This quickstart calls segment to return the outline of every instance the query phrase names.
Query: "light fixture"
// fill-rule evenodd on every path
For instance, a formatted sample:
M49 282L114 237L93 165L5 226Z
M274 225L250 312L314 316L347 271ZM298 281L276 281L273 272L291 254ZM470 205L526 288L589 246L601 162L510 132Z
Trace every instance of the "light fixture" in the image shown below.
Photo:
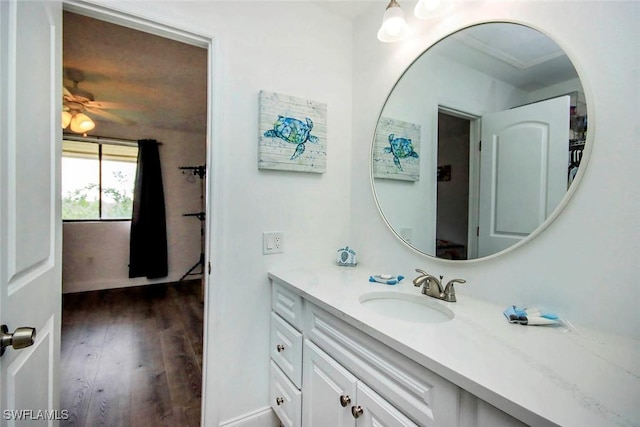
M69 126L70 123L72 118L72 114L68 111L63 111L62 114L62 128L64 129Z
M64 111L62 114L62 122L63 128L66 128L65 124L69 126L70 130L76 133L83 133L87 132L91 130L95 127L95 124L91 118L84 114L79 112L73 112Z
M453 0L419 0L414 9L414 15L418 18L423 19L427 19L434 18L450 11L453 6Z
M399 4L396 0L390 0L390 1L385 11L382 24L377 34L378 39L383 42L394 42L403 39L408 33L408 26L404 18L404 14Z

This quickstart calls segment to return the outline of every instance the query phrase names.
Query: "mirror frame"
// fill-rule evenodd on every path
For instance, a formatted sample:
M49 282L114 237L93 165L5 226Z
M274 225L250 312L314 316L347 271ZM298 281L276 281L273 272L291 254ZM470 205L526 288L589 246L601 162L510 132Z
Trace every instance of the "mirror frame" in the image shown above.
M581 183L589 162L594 143L595 125L595 111L592 100L591 88L584 76L581 64L573 59L579 55L571 55L565 45L547 32L533 25L521 21L500 19L480 21L459 27L455 30L449 32L430 44L411 61L394 83L386 97L379 111L371 140L368 160L369 164L369 175L371 190L377 209L385 224L396 238L400 240L403 245L415 253L443 263L454 265L467 265L494 259L506 255L530 242L546 230L549 226L562 212L570 202ZM532 232L527 236L506 249L487 256L464 260L454 260L442 258L426 253L407 242L389 222L381 206L376 192L373 165L375 139L377 127L389 99L401 80L412 66L428 51L443 40L468 28L491 23L507 23L525 26L541 33L557 44L565 53L574 67L583 88L589 124L583 153L577 173L567 191L560 202L547 218Z

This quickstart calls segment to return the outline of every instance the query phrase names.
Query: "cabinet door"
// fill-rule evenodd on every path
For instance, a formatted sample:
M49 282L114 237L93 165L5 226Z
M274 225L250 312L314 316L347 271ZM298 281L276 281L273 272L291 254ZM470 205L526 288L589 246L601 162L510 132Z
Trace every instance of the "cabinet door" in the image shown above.
M356 391L357 378L355 377L309 340L305 340L303 354L303 426L308 427L354 427L356 421L351 412L351 408L356 402Z
M401 413L394 407L371 389L359 381L357 385L357 403L352 409L354 416L357 416L357 427L417 427L417 425Z

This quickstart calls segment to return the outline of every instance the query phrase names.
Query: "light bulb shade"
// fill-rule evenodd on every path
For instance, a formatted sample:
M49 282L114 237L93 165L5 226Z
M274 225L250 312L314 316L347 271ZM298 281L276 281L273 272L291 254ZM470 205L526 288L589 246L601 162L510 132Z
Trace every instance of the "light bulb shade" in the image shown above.
M70 123L72 118L72 114L68 111L62 111L62 128L65 129Z
M384 14L382 24L377 35L378 39L383 42L394 42L403 39L408 33L408 25L404 18L404 14L398 3L394 0L391 0Z
M442 15L450 11L453 7L453 0L419 0L414 9L414 14L417 18L422 19L429 19L437 17Z
M95 123L89 117L82 113L77 113L79 114L74 115L70 123L70 129L74 132L78 133L82 133L87 132L91 130L95 127Z

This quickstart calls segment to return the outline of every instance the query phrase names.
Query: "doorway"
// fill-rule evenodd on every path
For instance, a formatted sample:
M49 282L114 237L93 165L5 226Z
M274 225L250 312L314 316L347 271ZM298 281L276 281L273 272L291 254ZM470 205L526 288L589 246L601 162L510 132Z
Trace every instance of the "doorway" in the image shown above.
M210 89L208 85L210 40L161 26L149 27L133 18L104 10L65 4L63 45L65 54L63 75L68 76L67 69L81 70L83 79L64 83L95 95L95 101L114 108L86 109L97 125L85 139L98 139L101 147L109 140L133 143L151 137L158 140L164 181L169 252L169 276L159 279L127 278L129 221L116 219L64 222L63 227L63 304L61 366L61 386L70 388L60 391L61 407L68 409L72 425L131 424L142 418L148 423L162 422L177 425L200 425L204 339L202 333L206 310L205 248L208 204L203 189L207 187L208 118ZM179 78L171 78L164 84L172 90L172 102L158 101L158 89L153 89L154 75L163 62L185 71L196 67L190 58L171 59L171 50L181 53L197 50L202 52L196 64L205 66L197 80L189 73ZM136 59L158 49L163 53L150 61L152 66L141 79L132 74L123 77L122 72L132 70L137 66L134 59L127 59L124 47L116 48L124 60L118 64L108 60L109 55L93 57L103 43L110 45L123 38L137 50ZM181 109L189 109L199 99L202 110L181 121ZM115 27L128 34L122 37L100 32ZM100 85L117 80L118 87L109 92ZM191 84L189 93L179 89L185 80ZM72 20L76 21L76 33L68 35ZM141 49L140 38L149 38L147 48ZM161 109L168 104L172 107L169 113ZM80 41L87 41L87 47L77 46ZM165 41L173 46L157 47ZM74 42L73 49L65 41Z
M437 176L436 231L436 256L440 258L461 260L472 259L476 252L476 232L478 217L478 208L477 197L479 177L479 137L480 119L476 116L439 105L437 131Z
M452 259L467 259L468 214L469 200L469 156L470 124L468 119L458 117L442 112L438 112L438 163L437 186L437 209L436 232L438 257L444 257Z

